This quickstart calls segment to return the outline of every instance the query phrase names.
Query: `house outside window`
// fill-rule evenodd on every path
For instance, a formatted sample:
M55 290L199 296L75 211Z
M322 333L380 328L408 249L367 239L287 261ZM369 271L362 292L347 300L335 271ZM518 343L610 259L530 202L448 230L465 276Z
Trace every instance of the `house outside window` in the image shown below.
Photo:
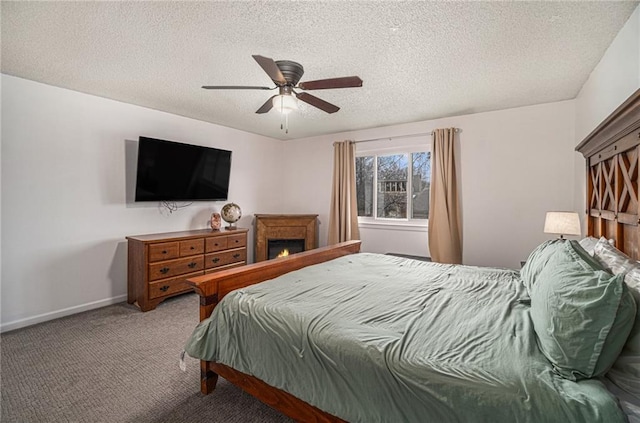
M358 215L360 223L413 223L421 226L426 225L429 211L430 178L431 168L431 154L423 146L420 151L366 152L358 154L356 158L356 186Z

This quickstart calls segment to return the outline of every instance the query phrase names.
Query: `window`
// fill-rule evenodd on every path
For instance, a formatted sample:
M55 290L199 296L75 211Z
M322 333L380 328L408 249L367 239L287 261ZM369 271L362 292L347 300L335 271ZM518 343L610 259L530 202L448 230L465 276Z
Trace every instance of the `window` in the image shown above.
M429 207L430 177L431 167L430 152L424 151L403 153L365 154L356 157L356 184L358 216L365 220L390 219L407 221L428 219Z

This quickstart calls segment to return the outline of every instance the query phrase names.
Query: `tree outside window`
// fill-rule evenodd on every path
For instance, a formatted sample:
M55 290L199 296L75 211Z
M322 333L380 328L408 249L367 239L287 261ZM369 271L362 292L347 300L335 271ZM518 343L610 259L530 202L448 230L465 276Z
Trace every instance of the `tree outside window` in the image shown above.
M412 212L411 219L428 219L429 213L430 182L431 174L431 161L430 152L412 153Z
M430 152L417 152L396 154L360 156L356 158L356 183L358 216L379 219L400 219L404 220L423 219L428 219L431 163L430 162Z
M374 176L374 157L368 156L370 157L356 157L356 188L357 202L358 216L373 217L373 198Z

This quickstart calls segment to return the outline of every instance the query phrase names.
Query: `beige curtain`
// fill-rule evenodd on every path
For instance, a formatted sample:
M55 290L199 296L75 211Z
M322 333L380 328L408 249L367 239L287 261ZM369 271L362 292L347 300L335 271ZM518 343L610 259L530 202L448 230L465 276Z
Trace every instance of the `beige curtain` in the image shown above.
M330 245L349 240L359 239L359 233L357 215L356 188L355 179L355 145L352 141L334 142L334 162L333 183L329 224L328 244Z
M430 198L429 223L428 234L431 259L436 262L458 264L462 263L462 238L456 178L454 148L454 142L455 128L450 128L433 130L433 135Z

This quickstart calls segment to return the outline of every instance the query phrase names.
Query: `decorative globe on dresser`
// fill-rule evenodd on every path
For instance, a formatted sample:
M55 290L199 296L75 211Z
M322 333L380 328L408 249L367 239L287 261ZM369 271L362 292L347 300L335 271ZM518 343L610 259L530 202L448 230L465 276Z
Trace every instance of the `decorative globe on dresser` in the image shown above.
M242 217L242 213L240 208L237 204L233 203L228 203L223 206L221 212L221 218L230 225L225 228L228 229L236 229L236 226L233 224L236 222Z

